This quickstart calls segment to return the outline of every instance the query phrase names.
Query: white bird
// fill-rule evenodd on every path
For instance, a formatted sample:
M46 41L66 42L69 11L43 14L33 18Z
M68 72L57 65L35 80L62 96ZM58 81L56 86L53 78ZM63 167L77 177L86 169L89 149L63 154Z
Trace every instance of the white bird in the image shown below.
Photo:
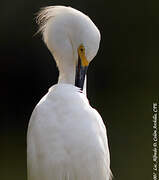
M29 123L27 137L27 158L28 180L111 180L110 159L106 130L106 129L102 119L98 112L90 106L86 96L86 74L87 68L90 62L95 56L98 50L100 41L100 33L98 29L88 16L70 7L60 6L50 6L41 10L37 18L40 25L39 31L42 32L44 41L56 61L59 71L59 76L58 83L50 88L48 92L40 101L35 108L33 112Z

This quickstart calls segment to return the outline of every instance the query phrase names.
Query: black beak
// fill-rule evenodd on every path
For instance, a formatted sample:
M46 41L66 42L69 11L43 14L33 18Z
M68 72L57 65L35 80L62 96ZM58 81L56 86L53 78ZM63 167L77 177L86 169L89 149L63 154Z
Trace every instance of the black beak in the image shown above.
M81 60L79 56L78 61L78 63L76 67L76 71L75 82L75 86L81 88L79 89L83 90L83 87L86 73L87 73L88 66L82 66Z

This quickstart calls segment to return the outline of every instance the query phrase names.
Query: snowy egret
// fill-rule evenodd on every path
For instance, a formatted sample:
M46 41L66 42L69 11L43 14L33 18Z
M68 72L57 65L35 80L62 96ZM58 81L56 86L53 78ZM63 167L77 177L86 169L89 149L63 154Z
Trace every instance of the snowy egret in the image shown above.
M49 89L48 93L42 98L33 111L29 124L27 138L27 158L28 180L107 180L111 179L110 160L106 130L102 119L98 112L90 106L86 96L86 73L89 63L95 56L98 50L100 41L100 32L90 18L79 11L70 7L58 6L51 6L41 10L37 18L37 20L40 25L39 31L42 32L43 38L45 43L52 54L57 64L59 71L59 76L58 83Z

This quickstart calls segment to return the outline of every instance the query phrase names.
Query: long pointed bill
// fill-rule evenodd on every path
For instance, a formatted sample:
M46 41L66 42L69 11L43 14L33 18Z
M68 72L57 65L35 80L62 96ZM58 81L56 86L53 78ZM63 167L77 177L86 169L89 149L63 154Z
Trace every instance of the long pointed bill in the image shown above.
M83 64L81 58L79 57L77 66L76 67L76 71L75 82L75 86L81 88L79 89L83 90L83 87L86 73L87 73L88 66L84 65L81 64Z
M85 75L86 75L89 63L85 55L85 49L83 45L81 44L78 48L78 62L76 66L76 71L75 82L75 86L79 87L82 91L83 89L85 79Z

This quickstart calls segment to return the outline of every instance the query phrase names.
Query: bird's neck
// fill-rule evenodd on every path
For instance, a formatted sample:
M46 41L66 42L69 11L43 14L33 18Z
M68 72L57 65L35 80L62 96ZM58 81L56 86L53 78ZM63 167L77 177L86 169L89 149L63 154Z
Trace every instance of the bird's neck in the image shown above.
M70 84L75 85L75 80L76 70L76 66L75 62L69 63L66 61L65 63L64 60L62 64L58 64L59 74L58 83ZM86 96L86 76L85 79L83 90L83 91Z

